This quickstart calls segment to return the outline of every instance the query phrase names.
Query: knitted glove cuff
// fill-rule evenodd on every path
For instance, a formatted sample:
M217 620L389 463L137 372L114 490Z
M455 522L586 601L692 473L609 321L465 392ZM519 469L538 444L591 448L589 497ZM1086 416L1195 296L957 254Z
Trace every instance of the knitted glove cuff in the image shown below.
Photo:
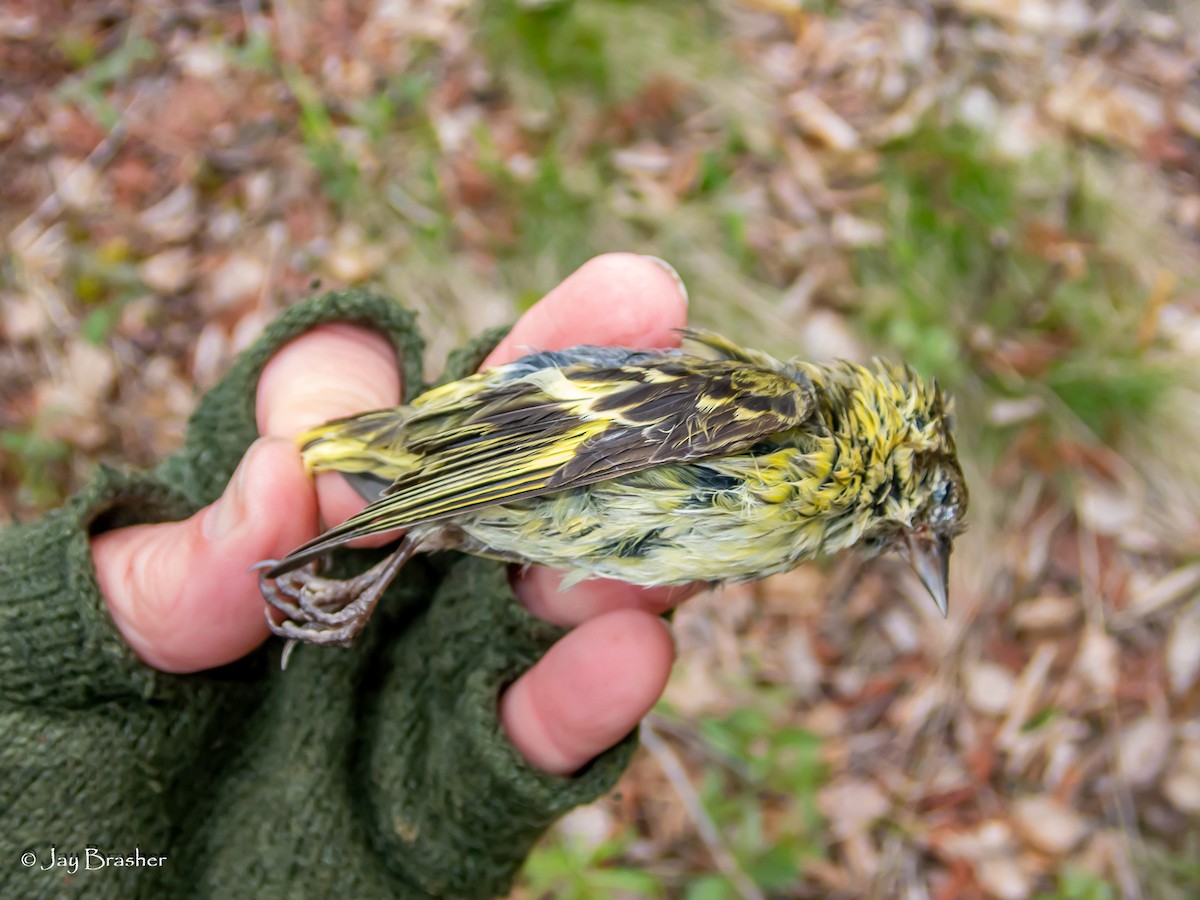
M192 509L180 494L150 476L101 468L88 484L59 509L37 521L0 531L0 580L6 596L0 606L0 628L4 652L0 654L0 696L15 704L77 706L131 695L147 697L156 692L164 676L140 662L116 630L96 582L89 540L90 533L143 521L165 521L186 517Z
M318 324L336 321L357 323L383 333L396 348L408 395L420 391L423 343L416 332L413 315L388 299L360 289L328 294L299 303L277 318L202 400L191 417L184 447L151 473L125 473L102 467L89 483L61 508L32 523L0 530L0 626L4 649L0 656L0 696L17 703L55 703L77 705L119 696L162 697L174 690L172 680L139 662L115 628L97 585L89 541L90 536L116 527L181 520L218 498L249 445L257 438L256 385L265 364L285 343Z
M531 848L548 824L576 805L590 801L613 788L637 747L636 731L571 777L552 775L533 768L509 742L498 717L498 703L503 690L538 660L564 630L531 616L515 601L503 567L477 558L461 558L441 581L429 609L389 646L389 674L372 717L375 730L367 763L373 790L376 833L387 837L386 857L398 862L406 876L434 896L462 898L504 895Z

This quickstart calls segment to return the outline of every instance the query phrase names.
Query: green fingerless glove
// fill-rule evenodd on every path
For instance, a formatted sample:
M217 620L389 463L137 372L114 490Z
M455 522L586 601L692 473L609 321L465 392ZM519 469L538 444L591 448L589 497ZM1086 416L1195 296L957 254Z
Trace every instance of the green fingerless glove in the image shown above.
M264 363L288 340L322 321L357 321L389 336L402 360L407 397L421 390L421 344L410 315L391 301L362 291L346 291L303 302L280 317L201 402L191 420L186 446L151 473L125 474L104 469L69 503L37 522L0 530L0 707L6 740L0 743L0 896L213 896L491 897L506 892L532 843L557 815L610 789L635 748L633 735L571 779L547 775L531 768L507 742L498 720L498 697L562 632L526 614L510 591L503 565L448 554L408 564L352 650L299 646L286 672L279 671L280 642L274 640L237 664L186 677L163 674L141 664L116 633L95 584L87 535L106 528L183 518L216 499L255 436L255 388ZM458 378L476 366L494 337L454 355L447 375ZM378 550L340 553L333 574L360 571L381 555ZM95 866L106 855L134 864Z

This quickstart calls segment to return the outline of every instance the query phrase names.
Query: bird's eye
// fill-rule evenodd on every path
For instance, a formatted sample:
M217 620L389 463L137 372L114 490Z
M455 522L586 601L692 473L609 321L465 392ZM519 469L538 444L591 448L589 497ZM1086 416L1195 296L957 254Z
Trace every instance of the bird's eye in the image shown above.
M930 494L931 503L928 513L932 525L938 526L955 520L963 512L960 508L961 501L959 490L952 481L941 481Z
M885 537L881 534L875 534L873 535L868 535L862 538L859 545L866 556L871 557L877 555L883 551L885 543Z

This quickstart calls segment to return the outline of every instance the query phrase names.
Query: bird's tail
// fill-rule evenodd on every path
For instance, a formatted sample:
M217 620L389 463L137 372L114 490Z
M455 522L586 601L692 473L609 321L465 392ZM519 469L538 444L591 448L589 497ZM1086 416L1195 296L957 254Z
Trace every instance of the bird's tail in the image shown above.
M403 448L402 435L405 418L399 410L391 409L367 413L326 423L300 435L297 439L307 471L311 472L334 471L349 474L365 474L388 483L408 472L419 463L418 457Z

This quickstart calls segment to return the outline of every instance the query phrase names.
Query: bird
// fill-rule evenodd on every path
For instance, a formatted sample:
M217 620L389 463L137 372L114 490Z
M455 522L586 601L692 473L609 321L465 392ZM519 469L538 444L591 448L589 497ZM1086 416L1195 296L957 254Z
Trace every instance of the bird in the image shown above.
M299 435L298 444L309 472L341 472L370 503L362 511L278 559L256 565L271 632L288 640L284 658L298 642L350 647L389 584L415 553L450 549L516 564L539 564L566 570L564 587L595 576L646 586L752 581L855 546L868 558L891 551L907 559L943 616L948 615L948 565L954 538L964 531L969 495L955 446L951 397L907 366L877 358L871 362L780 360L709 331L682 330L691 349L650 350L586 345L537 352L426 391L405 405L337 419ZM336 547L400 529L404 532L390 556L359 576L341 580L319 576L315 564Z

